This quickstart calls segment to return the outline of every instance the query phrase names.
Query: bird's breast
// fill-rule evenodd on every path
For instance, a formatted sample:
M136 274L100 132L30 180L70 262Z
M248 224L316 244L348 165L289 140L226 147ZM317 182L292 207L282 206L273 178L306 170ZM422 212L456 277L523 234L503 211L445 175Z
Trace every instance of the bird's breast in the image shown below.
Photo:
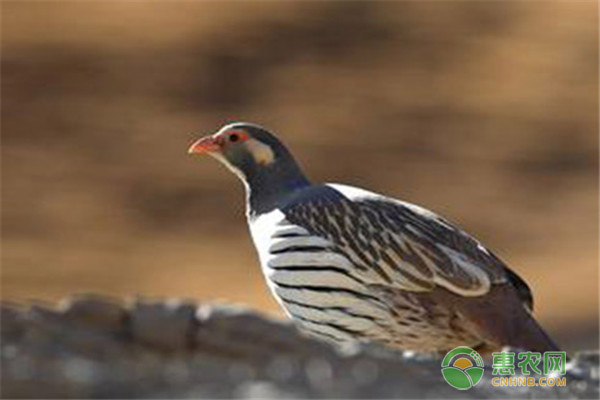
M317 235L302 227L289 222L280 210L275 210L250 221L250 229L259 257L263 273L273 294L288 314L309 331L337 341L354 340L366 334L372 337L387 336L385 326L389 320L389 311L386 304L372 294L372 290L348 257L336 250L335 245L327 238Z

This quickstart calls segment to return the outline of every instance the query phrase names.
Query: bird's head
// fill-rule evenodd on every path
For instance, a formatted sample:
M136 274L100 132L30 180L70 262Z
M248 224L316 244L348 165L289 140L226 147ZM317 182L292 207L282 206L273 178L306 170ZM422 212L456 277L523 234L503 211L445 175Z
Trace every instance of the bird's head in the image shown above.
M296 179L298 175L304 178L292 156L286 148L274 134L257 125L243 122L239 122L226 125L214 134L199 139L190 146L188 153L193 154L209 154L224 164L244 181L251 184L255 181L272 181L278 177L282 179Z

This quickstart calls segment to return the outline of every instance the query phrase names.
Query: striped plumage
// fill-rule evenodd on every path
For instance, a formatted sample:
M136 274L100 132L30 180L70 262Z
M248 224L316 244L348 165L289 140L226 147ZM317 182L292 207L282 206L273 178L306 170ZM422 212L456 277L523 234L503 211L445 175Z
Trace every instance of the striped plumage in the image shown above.
M417 350L448 350L460 345L497 347L503 345L511 345L539 351L557 348L531 316L532 297L526 284L480 243L439 216L421 207L348 186L335 184L315 185L309 183L287 150L274 135L255 125L239 123L226 126L213 136L199 141L192 146L191 152L209 152L234 170L246 184L248 199L248 221L264 274L273 293L284 309L305 330L321 337L338 342L353 340L373 341L404 349Z

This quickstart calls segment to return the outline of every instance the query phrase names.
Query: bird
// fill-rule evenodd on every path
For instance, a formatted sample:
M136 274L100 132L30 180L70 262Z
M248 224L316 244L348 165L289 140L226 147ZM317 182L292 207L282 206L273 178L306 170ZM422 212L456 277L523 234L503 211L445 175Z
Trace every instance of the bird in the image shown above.
M533 351L555 351L560 349L533 317L533 296L527 283L477 240L444 218L420 206L348 185L311 182L282 141L273 133L259 125L246 122L233 122L224 126L215 133L197 140L187 149L190 154L207 154L217 159L239 177L245 186L247 222L263 273L272 293L285 312L304 332L338 344L362 342L373 343L406 351L441 352L461 346L484 349L499 349L508 346Z

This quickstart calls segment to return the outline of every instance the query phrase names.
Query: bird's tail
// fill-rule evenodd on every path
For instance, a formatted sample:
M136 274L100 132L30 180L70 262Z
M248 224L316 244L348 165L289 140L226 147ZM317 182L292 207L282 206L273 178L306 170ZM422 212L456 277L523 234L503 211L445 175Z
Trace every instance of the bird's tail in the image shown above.
M538 352L555 351L560 351L560 349L553 340L535 320L533 317L527 310L523 309L522 314L516 318L521 320L513 326L516 328L511 332L511 337L507 338L508 344L510 346Z
M488 347L500 347L509 346L537 352L554 351L559 351L559 347L536 321L529 311L509 285L499 285L491 289L488 294L479 298L461 298L456 304L456 312L462 316L467 324L481 337Z

